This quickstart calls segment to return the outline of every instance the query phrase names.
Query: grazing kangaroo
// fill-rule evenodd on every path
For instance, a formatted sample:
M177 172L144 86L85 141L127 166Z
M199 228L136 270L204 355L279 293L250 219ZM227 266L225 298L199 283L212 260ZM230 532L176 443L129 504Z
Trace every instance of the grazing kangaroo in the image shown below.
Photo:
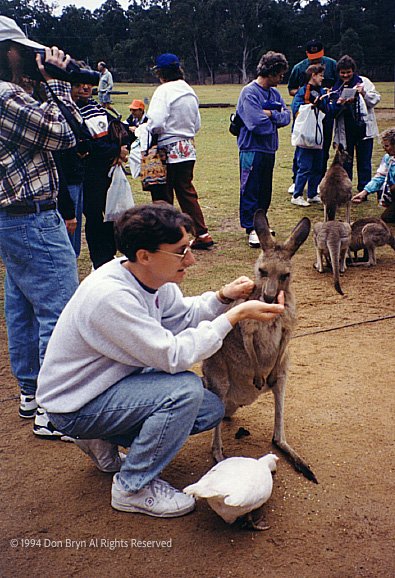
M351 238L351 228L350 224L337 221L329 221L324 223L319 222L314 225L313 234L313 238L316 249L317 261L315 267L320 273L324 273L323 256L325 257L327 265L332 267L335 289L340 295L344 295L340 285L339 271L344 274L346 267L346 259Z
M336 152L330 168L329 168L320 184L320 196L324 206L324 222L328 221L335 220L337 208L344 205L346 206L346 222L350 223L351 202L352 194L352 183L346 171L343 167L344 162L350 160L349 154L345 151L343 145L334 145Z
M286 383L288 367L288 345L296 319L296 310L295 297L290 285L291 281L291 258L308 237L310 229L310 220L304 217L294 229L287 241L283 244L276 243L271 234L264 211L258 210L254 217L254 228L258 236L262 250L255 264L255 287L249 299L257 299L270 303L276 302L279 292L284 290L285 300L285 312L268 323L251 320L245 320L238 323L225 339L222 348L210 358L204 361L202 366L205 386L219 396L225 404L225 415L229 417L240 407L254 402L261 394L271 390L275 401L275 413L273 442L288 458L295 468L312 481L318 483L314 474L307 464L286 441L284 430L284 407ZM213 457L218 462L224 459L221 435L221 423L214 430L212 446Z
M391 230L385 222L379 218L367 217L359 219L352 224L351 229L351 236L350 249L354 254L355 261L357 260L357 252L363 249L368 256L368 262L352 262L352 266L360 265L371 266L376 265L376 258L375 251L376 247L383 246L387 244L395 250L395 239Z

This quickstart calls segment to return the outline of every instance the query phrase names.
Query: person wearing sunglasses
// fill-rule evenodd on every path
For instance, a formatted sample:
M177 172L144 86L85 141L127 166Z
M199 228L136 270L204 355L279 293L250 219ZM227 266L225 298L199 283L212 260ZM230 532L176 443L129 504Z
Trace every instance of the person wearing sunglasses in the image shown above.
M193 231L191 218L168 204L137 206L125 212L117 222L115 227L118 249L124 256L103 265L84 280L63 312L50 341L38 382L38 399L60 431L75 439L76 445L92 459L99 470L114 473L111 504L114 509L160 517L174 517L186 514L194 509L194 499L177 490L161 479L161 472L177 454L190 435L214 428L222 419L224 412L222 401L214 394L204 388L201 378L189 370L191 366L213 355L222 345L224 338L239 321L247 318L268 322L284 311L283 294L276 305L254 300L244 301L229 308L235 299L247 299L254 286L254 281L243 275L217 291L208 291L199 296L184 297L179 286L195 260L190 244L190 235ZM129 447L127 456L119 453L118 446Z

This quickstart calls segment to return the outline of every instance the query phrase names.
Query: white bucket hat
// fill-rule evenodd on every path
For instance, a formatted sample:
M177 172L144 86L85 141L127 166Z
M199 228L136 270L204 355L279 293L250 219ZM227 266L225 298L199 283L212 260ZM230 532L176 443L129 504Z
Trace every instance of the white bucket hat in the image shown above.
M40 49L44 49L45 46L29 39L26 36L21 29L14 20L5 16L0 16L0 42L5 41L13 41L28 47Z

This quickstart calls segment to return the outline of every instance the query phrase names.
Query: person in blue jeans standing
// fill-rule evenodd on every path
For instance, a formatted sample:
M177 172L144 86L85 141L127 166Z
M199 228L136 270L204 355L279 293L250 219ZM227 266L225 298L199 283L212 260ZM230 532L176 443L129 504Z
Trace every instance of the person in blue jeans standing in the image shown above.
M48 91L48 100L40 105L23 87L31 87L28 80L39 72L79 123L81 118L71 98L69 84L52 78L45 70L39 55L35 57L34 50L39 48L45 51L45 61L64 69L71 58L56 47L48 48L29 40L13 20L0 15L0 165L1 169L0 192L0 255L6 269L5 286L5 311L11 367L20 387L20 402L19 415L24 418L35 418L34 433L44 437L60 437L61 433L55 430L44 411L37 409L36 392L38 373L53 329L62 310L78 286L76 259L62 219L57 210L58 178L52 152L73 147L77 143L73 132Z
M322 203L317 190L322 177L322 168L324 157L324 152L323 148L324 140L323 128L321 123L317 128L317 141L314 148L306 148L299 146L296 147L296 172L294 192L290 202L296 205L305 207L315 203ZM299 112L300 107L305 104L315 107L320 111L327 115L331 115L332 108L336 107L335 103L330 101L329 96L321 86L324 78L324 74L325 66L321 64L316 64L308 67L306 71L306 84L298 90L292 103L292 110L295 120ZM303 193L306 183L308 183L307 200L303 199Z
M257 209L262 208L266 214L270 206L272 193L272 181L275 158L275 153L278 147L278 128L288 125L290 121L290 112L276 87L282 79L288 68L288 62L282 53L268 52L262 56L257 67L257 78L243 88L239 97L236 110L243 123L237 141L239 151L240 173L240 223L247 233L250 247L255 248L260 248L259 240L253 226L253 218Z
M215 427L223 418L224 406L216 395L203 387L202 379L190 371L190 367L215 353L222 345L224 338L241 319L253 319L266 323L284 311L284 298L281 294L277 304L268 304L255 300L246 300L255 284L245 275L231 282L218 291L208 291L199 296L184 298L178 286L183 281L187 270L195 261L190 244L192 219L166 203L159 205L142 205L126 211L116 223L116 238L119 251L125 255L103 265L84 280L64 310L53 333L39 377L37 398L59 430L74 438L77 446L91 458L99 470L114 473L111 505L117 510L141 513L158 517L182 516L194 509L194 499L177 490L160 478L160 474L182 447L189 436ZM118 452L118 445L130 448L126 457ZM229 308L230 302L245 298L242 303Z

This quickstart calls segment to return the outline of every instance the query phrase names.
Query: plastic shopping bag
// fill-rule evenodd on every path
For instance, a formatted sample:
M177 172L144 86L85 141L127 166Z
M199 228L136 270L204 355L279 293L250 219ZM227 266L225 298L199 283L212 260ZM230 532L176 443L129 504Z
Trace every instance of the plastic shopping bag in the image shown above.
M310 104L306 104L300 106L293 128L292 133L291 142L293 146L298 146L302 148L317 149L322 149L323 145L323 129L322 122L325 114L316 107L315 107Z
M136 179L139 177L141 169L141 148L140 139L136 139L132 144L130 149L129 156L128 160L132 178Z
M104 221L114 221L126 210L134 206L134 202L130 185L124 172L121 165L116 165L111 168L108 176L112 178L110 186L107 192L107 196L106 203Z

